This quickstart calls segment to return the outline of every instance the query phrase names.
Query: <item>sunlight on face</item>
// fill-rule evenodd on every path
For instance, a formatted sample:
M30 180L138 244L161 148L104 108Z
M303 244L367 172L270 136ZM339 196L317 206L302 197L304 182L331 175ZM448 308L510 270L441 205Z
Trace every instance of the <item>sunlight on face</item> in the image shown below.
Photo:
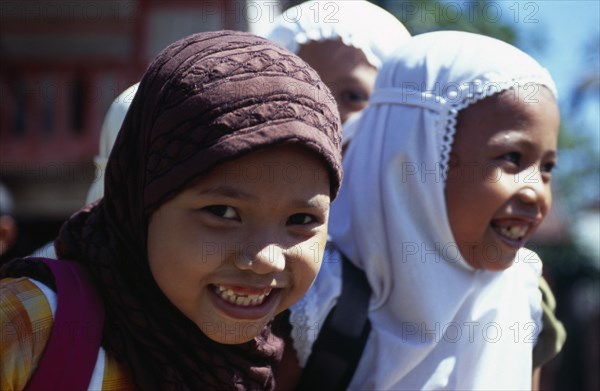
M549 210L552 198L550 184L551 172L556 163L559 114L555 98L545 87L529 84L517 89L513 89L491 96L462 110L458 116L457 131L453 144L445 190L448 216L454 237L463 257L472 266L479 269L502 270L511 266L518 249L522 247L537 228Z
M210 338L217 342L229 344L246 342L259 334L267 322L298 300L310 287L320 267L327 236L327 226L330 202L330 181L325 164L314 154L300 146L277 146L254 152L229 162L222 163L164 204L152 214L148 229L148 254L151 271L158 285L169 300Z

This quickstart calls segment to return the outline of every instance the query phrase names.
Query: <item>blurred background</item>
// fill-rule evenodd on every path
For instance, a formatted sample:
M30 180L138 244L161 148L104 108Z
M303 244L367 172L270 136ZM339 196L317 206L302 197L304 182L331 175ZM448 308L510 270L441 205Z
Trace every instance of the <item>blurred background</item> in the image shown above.
M0 243L0 260L26 255L55 237L62 222L82 206L91 182L103 179L103 174L94 168L93 159L97 152L101 125L110 103L127 87L138 81L152 58L169 43L195 32L226 29L260 32L283 10L302 1L246 1L238 0L206 1L144 1L140 0L66 1L2 0L0 4L0 182L6 187L0 194L0 215L9 216L15 223L19 233L10 240ZM374 2L394 14L414 34L443 29L472 31L496 37L522 48L547 67L557 82L562 119L559 164L553 180L555 198L552 212L528 246L540 253L545 264L544 273L557 297L557 314L567 327L568 337L563 352L546 366L542 376L542 388L548 390L600 390L599 355L600 303L600 7L599 1L411 1L379 0Z

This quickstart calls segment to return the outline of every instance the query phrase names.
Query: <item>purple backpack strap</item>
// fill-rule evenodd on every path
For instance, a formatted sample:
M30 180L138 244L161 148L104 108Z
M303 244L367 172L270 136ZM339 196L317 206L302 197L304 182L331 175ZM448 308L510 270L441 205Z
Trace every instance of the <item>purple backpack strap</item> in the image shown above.
M51 270L54 276L57 293L57 305L52 332L42 356L35 370L26 387L26 391L49 390L87 390L92 376L101 343L104 314L104 305L84 266L76 262L63 260L55 260L43 258L31 258L45 263Z

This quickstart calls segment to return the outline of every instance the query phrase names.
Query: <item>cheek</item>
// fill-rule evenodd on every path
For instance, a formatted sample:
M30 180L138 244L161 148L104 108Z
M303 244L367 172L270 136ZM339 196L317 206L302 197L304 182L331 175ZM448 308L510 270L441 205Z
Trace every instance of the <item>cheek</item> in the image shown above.
M326 243L326 233L302 243L295 251L296 255L290 261L290 270L293 276L294 282L294 290L290 296L290 300L294 302L298 300L310 288L320 269L322 263L324 251Z
M452 232L455 240L459 243L473 241L489 223L491 217L506 200L504 196L505 191L501 190L504 186L492 177L486 180L480 171L476 175L472 175L467 179L447 184L445 194L447 214Z
M152 215L148 225L147 236L147 252L149 265L153 273L156 268L160 267L160 261L163 257L161 256L164 251L163 246L170 242L165 242L162 228L164 224L162 216L158 210Z
M325 245L326 245L326 235L320 235L320 236L306 242L302 245L302 255L297 264L298 272L302 275L302 279L308 281L308 284L311 284L319 271L322 263Z
M548 184L545 189L544 200L545 202L542 203L541 208L541 213L543 214L544 218L550 210L552 205L553 199L552 190L550 184Z
M157 283L164 291L173 280L181 279L189 275L189 265L185 260L189 258L187 255L190 251L188 244L189 240L185 235L189 235L188 230L185 229L177 222L172 213L161 213L159 209L152 217L148 226L147 243L147 250L149 267L154 278Z
M503 175L505 178L507 175L502 169L493 165L488 165L483 167L482 172L482 179L487 183L493 184L499 182L503 179ZM510 177L510 175L507 176Z
M169 236L169 230L165 230L163 229L166 223L160 214L154 214L149 224L147 236L147 250L149 266L152 274L155 280L161 288L165 288L162 285L163 280L168 279L167 275L171 273L172 268L166 267L168 256L166 255L170 253L169 247L172 242Z

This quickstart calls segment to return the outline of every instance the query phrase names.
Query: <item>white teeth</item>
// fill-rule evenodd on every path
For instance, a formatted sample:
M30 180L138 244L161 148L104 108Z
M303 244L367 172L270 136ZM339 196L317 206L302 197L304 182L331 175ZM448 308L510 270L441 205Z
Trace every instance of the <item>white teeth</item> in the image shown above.
M523 225L519 226L501 226L497 228L500 234L510 239L515 240L519 240L523 238L527 233L529 229L528 226Z
M230 303L241 306L256 306L262 304L266 297L270 294L271 290L270 289L263 294L259 295L239 295L235 294L233 290L224 287L219 285L215 285L215 291L221 298Z

